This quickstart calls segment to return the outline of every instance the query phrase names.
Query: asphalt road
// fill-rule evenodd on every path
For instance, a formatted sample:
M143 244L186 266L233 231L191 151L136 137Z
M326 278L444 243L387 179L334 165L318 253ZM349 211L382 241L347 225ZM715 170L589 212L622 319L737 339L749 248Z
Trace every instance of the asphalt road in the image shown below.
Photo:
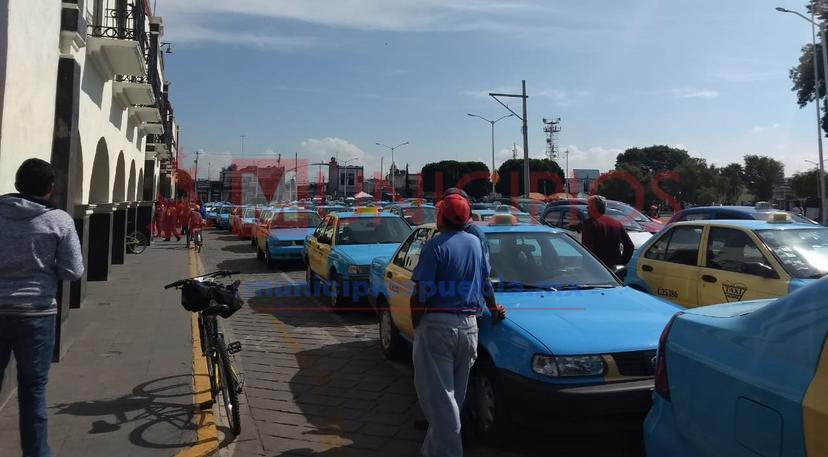
M241 240L225 231L206 230L205 245L200 257L204 270L229 269L241 271L242 292L248 304L231 319L226 330L229 341L238 340L243 344L243 352L236 356L236 363L244 374L243 431L241 437L220 451L223 456L285 456L302 455L331 456L416 456L424 435L413 423L422 418L412 380L413 370L410 363L388 362L379 349L377 317L371 313L334 313L317 299L273 296L280 287L305 282L304 264L285 264L272 271L257 261L249 240ZM580 427L563 429L521 430L512 442L500 448L486 447L471 435L466 441L466 455L474 457L501 456L643 456L640 423L622 423L609 426L587 423Z

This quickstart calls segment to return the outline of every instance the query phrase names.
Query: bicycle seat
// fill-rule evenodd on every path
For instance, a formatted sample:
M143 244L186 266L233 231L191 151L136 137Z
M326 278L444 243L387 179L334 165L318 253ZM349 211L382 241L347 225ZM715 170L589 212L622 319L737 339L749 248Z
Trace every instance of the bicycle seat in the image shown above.
M202 311L202 315L207 316L217 315L231 311L229 305L218 303L213 300L208 307Z

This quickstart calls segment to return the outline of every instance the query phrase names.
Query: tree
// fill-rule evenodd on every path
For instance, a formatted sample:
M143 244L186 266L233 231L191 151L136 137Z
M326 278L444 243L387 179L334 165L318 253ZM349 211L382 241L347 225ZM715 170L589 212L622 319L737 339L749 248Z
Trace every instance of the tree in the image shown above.
M429 163L424 166L421 171L424 192L433 193L441 193L447 188L461 186L471 197L482 197L490 191L489 177L490 173L488 168L483 162L460 162L452 160L447 160L434 163Z
M793 84L792 90L797 94L797 102L801 109L810 102L825 96L826 92L824 69L821 47L824 43L817 43L816 50L810 42L801 48L798 65L790 70L789 76ZM807 10L811 12L811 4L816 7L815 11L819 21L824 23L828 18L828 0L815 0L806 6ZM817 52L818 94L816 94L814 77L813 58L814 52ZM822 123L822 129L828 132L828 114L823 112Z
M773 192L773 187L784 179L784 166L781 162L766 156L748 155L743 158L745 163L744 170L744 180L746 188L755 195L758 200L766 201L771 199Z
M744 189L744 184L743 179L744 169L741 164L736 163L732 163L719 170L720 181L722 196L722 203L729 204L734 204L738 203L739 197L742 193Z
M596 189L595 193L611 200L615 200L624 202L637 207L641 203L641 206L647 206L646 203L652 199L649 189L650 177L645 175L641 168L631 164L623 163L617 166L615 170L604 174L599 179L600 183ZM643 195L643 202L638 202L637 197L639 192Z
M548 195L561 192L563 187L564 172L556 162L546 159L530 159L529 163L530 173L530 191L542 193ZM503 195L515 197L524 194L523 176L524 164L523 159L510 159L501 164L498 170L499 179L496 188L497 192Z
M818 197L818 188L817 186L819 170L810 170L805 172L799 172L794 175L792 179L791 186L795 196L799 198ZM824 182L828 185L828 176Z
M682 149L673 148L665 145L654 145L649 147L639 148L629 148L617 156L616 163L616 169L626 164L641 169L645 176L654 174L663 171L668 171L673 170L681 163L690 158L689 153Z

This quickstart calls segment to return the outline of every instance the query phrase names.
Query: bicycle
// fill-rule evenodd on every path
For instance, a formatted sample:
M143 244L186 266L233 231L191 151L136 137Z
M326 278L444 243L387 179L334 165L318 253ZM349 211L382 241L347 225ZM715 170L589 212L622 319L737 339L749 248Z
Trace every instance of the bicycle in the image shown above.
M196 229L192 235L188 235L192 238L196 252L200 253L203 245L203 238L202 234L201 229Z
M148 244L147 237L141 231L137 231L131 233L126 236L126 247L128 251L133 254L139 254L143 253L146 248Z
M181 303L186 310L198 313L198 323L202 354L206 358L212 401L203 407L211 407L215 402L220 391L231 431L237 437L241 430L241 426L238 395L242 393L243 381L233 365L232 356L242 350L240 342L225 343L223 334L219 328L217 316L228 319L244 304L238 293L240 281L236 280L228 286L213 280L239 274L238 271L220 270L200 276L179 280L164 286L165 289L174 288L181 290Z

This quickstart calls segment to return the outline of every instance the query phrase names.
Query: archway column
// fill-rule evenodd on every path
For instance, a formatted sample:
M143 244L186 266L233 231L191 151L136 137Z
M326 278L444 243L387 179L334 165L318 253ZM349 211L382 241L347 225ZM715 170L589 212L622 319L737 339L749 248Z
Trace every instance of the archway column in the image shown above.
M139 231L145 235L149 245L152 244L152 234L151 225L154 214L155 202L153 201L141 201L136 203L137 207L135 208L136 214L136 230Z
M71 283L69 298L69 304L71 308L80 308L85 301L87 288L89 257L89 237L90 219L95 205L77 205L74 209L73 216L75 227L79 237L83 256L84 268L84 272L81 278Z
M129 206L128 202L113 204L111 239L111 264L123 264L125 259L126 247L125 239L127 234L127 213Z
M88 262L87 275L89 281L107 281L111 270L112 260L113 216L116 204L107 203L103 204L90 205L92 208L92 214L90 215L88 252L89 256Z

